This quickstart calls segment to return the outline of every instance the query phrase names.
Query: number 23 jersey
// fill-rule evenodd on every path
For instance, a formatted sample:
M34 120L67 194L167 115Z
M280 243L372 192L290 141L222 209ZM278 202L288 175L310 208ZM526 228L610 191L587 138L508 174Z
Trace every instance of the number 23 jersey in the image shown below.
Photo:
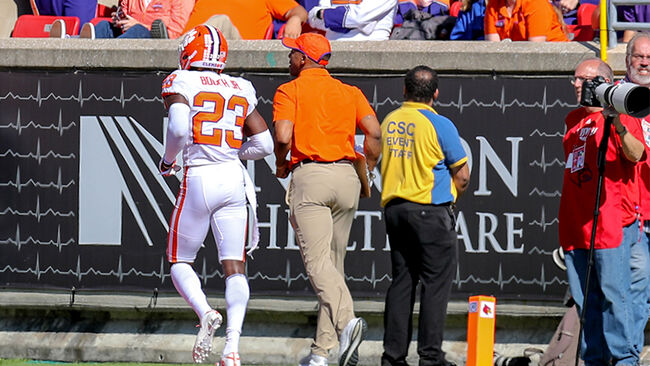
M176 70L163 81L162 92L163 97L174 94L179 94L186 98L190 106L189 129L188 138L183 149L183 160L185 167L232 161L239 161L238 153L243 141L243 128L246 117L255 110L257 103L256 92L251 82L245 79L217 73L212 71Z

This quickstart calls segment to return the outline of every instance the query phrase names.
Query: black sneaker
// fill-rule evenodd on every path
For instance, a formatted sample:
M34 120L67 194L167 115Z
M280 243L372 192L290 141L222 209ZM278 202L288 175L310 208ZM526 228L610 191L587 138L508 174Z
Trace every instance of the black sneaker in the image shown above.
M169 38L167 28L163 21L161 19L158 19L154 20L151 26L150 35L151 33L151 38L156 39L167 39Z

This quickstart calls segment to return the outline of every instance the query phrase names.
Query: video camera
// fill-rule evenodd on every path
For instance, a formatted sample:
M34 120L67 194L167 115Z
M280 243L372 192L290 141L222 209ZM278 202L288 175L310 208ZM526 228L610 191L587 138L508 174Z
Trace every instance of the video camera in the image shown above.
M625 83L613 84L607 83L602 76L598 76L591 80L585 80L583 83L580 104L583 106L605 107L612 106L618 113L628 115L638 118L644 117L650 114L650 89L633 83Z

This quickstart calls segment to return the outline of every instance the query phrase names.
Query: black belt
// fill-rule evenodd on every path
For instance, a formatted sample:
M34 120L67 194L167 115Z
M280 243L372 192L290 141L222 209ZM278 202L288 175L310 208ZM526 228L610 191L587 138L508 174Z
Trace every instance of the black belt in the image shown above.
M391 206L397 204L408 203L412 203L422 205L437 207L452 207L454 206L453 202L448 202L439 204L427 203L428 204L419 203L407 200L403 198L398 197L392 199L385 205L386 207Z
M341 159L334 161L320 161L309 159L305 159L293 165L291 170L293 170L298 167L302 166L306 164L314 163L319 164L338 164L342 163L346 164L350 164L354 163L351 160L347 159Z

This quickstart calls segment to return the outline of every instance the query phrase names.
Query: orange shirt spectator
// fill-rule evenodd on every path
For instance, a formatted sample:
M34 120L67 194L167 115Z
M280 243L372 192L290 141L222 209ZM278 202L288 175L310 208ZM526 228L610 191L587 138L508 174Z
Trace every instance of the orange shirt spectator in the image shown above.
M294 123L293 139L291 149L291 167L304 159L329 162L344 159L355 160L355 132L357 123L366 116L375 114L363 93L356 87L345 84L338 80L331 77L328 71L323 68L301 70L299 77L279 87L274 98L274 120L288 120ZM345 140L345 144L340 143Z
M485 18L485 39L491 41L497 41L507 39L514 41L568 41L567 37L563 31L562 26L558 18L549 1L545 0L489 0L487 4Z
M241 35L242 39L263 39L267 30L272 23L273 19L287 20L292 16L291 11L298 8L305 14L300 21L299 25L307 20L307 13L298 3L292 0L197 0L184 31L188 31L197 25L202 24L214 15L220 14L224 14L228 16ZM296 37L300 34L298 30L298 34L292 34Z
M178 38L184 33L183 30L187 21L193 5L193 1L189 0L153 0L146 5L143 1L121 0L120 4L125 14L131 16L140 23L150 29L154 20L161 19L167 27L168 35L170 39Z

